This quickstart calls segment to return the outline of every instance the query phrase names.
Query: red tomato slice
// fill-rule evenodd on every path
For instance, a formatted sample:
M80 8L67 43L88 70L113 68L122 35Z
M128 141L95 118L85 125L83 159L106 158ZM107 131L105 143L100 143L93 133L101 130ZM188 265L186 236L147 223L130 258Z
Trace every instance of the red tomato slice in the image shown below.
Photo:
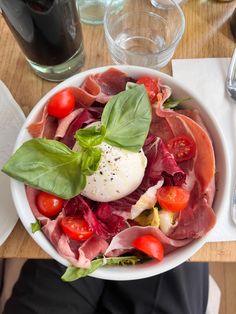
M64 200L56 196L50 194L46 192L40 192L37 196L36 202L39 210L44 216L49 217L53 217L55 216L61 211L64 204Z
M59 119L63 118L72 112L75 106L75 97L71 89L67 88L63 90L54 95L49 101L47 107L48 114Z
M142 84L144 85L146 90L149 97L150 102L153 103L157 100L157 93L159 92L159 88L157 82L153 79L149 77L145 76L139 78L136 83L138 84Z
M70 238L74 240L77 240L82 241L86 240L92 236L93 232L92 228L90 228L88 224L82 217L74 216L65 216L67 217L63 217L61 221L61 226L63 230L64 233Z
M155 236L147 234L139 237L133 241L133 246L138 250L143 252L149 256L155 258L160 261L163 259L164 254L164 250L163 245L160 241L160 240L155 237Z
M196 151L196 144L191 137L185 136L186 135L182 135L170 139L167 143L167 148L169 151L169 152L173 154L176 161L179 162L192 159L195 155Z
M164 209L171 211L178 212L185 208L188 204L190 196L189 192L180 187L174 186L164 186L157 190L157 200L161 207Z

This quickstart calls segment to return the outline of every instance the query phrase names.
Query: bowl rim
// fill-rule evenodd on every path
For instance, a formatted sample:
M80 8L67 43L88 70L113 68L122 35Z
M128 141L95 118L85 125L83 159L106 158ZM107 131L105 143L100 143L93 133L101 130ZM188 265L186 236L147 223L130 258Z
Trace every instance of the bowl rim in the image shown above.
M50 97L58 91L69 86L74 86L79 83L80 86L86 77L92 74L100 73L104 72L110 68L115 68L132 76L131 72L140 76L144 74L153 77L160 78L163 83L174 85L176 89L187 93L200 107L200 111L207 113L216 131L216 135L220 142L219 144L226 153L226 146L222 132L213 115L209 112L200 98L194 93L184 86L177 80L169 75L159 71L145 67L125 65L109 65L101 67L93 68L79 73L58 84L43 96L37 103L31 111L23 125L18 135L15 143L13 153L26 139L26 127L40 111ZM157 262L153 261L133 266L129 268L129 266L124 266L122 273L119 266L105 267L100 268L88 276L110 280L132 280L150 277L164 272L176 267L187 260L193 255L206 243L209 236L214 231L214 227L207 234L200 238L192 241L189 245L179 248L165 257L162 262ZM68 266L69 262L59 254L42 232L37 232L33 234L31 231L31 223L36 221L31 210L25 194L24 183L11 178L10 180L12 197L19 217L26 230L39 246L49 255L63 265ZM230 185L226 183L230 182L230 165L228 155L224 152L224 158L223 162L225 170L225 183L223 187L224 191L217 214L217 221L219 221L222 214L224 201L230 194ZM28 215L31 216L32 221L28 220ZM19 200L23 200L24 204L20 203ZM152 265L149 267L144 267L147 265ZM173 256L176 258L169 258Z

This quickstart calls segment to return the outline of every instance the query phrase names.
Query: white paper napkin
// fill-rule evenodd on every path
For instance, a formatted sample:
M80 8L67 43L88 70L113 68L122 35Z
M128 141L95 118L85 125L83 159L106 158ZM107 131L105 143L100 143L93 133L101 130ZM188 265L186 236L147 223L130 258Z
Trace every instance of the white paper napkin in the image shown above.
M207 58L203 59L186 59L172 60L173 76L179 80L201 98L215 117L218 124L221 129L226 141L231 168L232 179L231 190L233 189L233 181L235 177L236 164L235 160L236 154L236 104L229 97L225 88L225 84L230 58ZM231 201L229 196L228 202L225 205L228 210L221 218L212 232L209 237L209 242L228 241L236 240L236 227L231 219L230 207Z
M24 114L21 109L15 101L7 88L1 80L0 82L0 170L8 159L12 152L16 138L21 127L25 119ZM12 199L11 195L10 186L10 178L1 172L0 173L0 246L5 241L17 222L18 218Z

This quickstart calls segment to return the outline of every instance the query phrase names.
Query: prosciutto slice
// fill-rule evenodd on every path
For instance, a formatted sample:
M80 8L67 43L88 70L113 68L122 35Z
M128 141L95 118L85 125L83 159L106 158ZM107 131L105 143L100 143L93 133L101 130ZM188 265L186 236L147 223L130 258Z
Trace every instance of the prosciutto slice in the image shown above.
M75 86L67 88L71 90L75 97L76 101L76 108L87 108L92 106L96 102L104 104L114 95L124 90L127 82L129 81L133 81L133 79L129 77L124 73L114 68L111 68L106 71L102 73L97 74L88 76L83 83L81 87L75 87ZM47 104L43 110L36 119L37 121L30 124L27 129L32 137L44 137L48 138L59 137L63 137L65 132L65 124L69 125L71 121L72 116L76 115L76 109L69 118L68 116L58 121L58 120L48 116L47 109ZM59 130L56 129L59 123Z
M215 158L212 143L206 129L189 117L189 111L187 116L182 113L168 109L164 109L163 104L166 99L166 94L170 93L166 91L158 95L158 102L155 111L159 121L163 119L165 127L165 136L164 141L174 136L185 135L192 137L196 144L197 149L194 159L190 161L179 163L180 166L184 169L187 174L187 180L183 186L185 188L190 191L190 202L187 208L182 211L179 216L177 226L169 236L174 239L197 238L203 235L214 226L216 219L214 211L211 207L215 192L215 183L214 179L215 171ZM160 134L155 125L151 130L151 132ZM193 116L196 120L198 116L195 111Z
M64 137L68 128L72 122L74 120L79 116L86 110L82 108L78 108L72 112L63 119L59 119L58 122L58 126L54 136L54 139L59 139Z
M31 209L34 215L40 222L43 225L47 224L50 220L50 219L40 213L37 207L36 203L36 199L39 192L39 191L29 186L25 186L26 195Z
M125 252L135 249L132 244L134 240L143 235L150 234L158 238L162 242L164 249L165 254L170 253L173 249L184 246L191 242L193 240L191 239L179 240L175 240L168 238L165 234L161 232L159 228L151 226L144 227L138 226L134 226L124 230L115 236L106 250L104 254L106 256L116 256L120 255L122 251Z
M53 138L55 133L58 126L58 120L55 118L49 116L47 112L47 107L45 106L44 108L39 114L37 121L32 123L27 127L28 131L33 138L41 138L45 137L49 139L51 139Z
M60 221L62 217L60 214L56 219L48 222L47 225L43 226L42 230L47 237L54 246L60 255L69 261L73 265L77 267L85 268L89 268L91 265L91 260L92 260L99 255L104 253L107 247L108 247L108 243L103 239L99 237L95 236L90 238L84 242L74 241L68 238L62 231L60 227Z
M36 198L39 192L39 191L29 186L26 186L26 192L29 204L34 215L41 223L43 232L54 246L60 255L65 258L73 265L77 267L89 268L91 260L98 256L99 254L103 254L108 246L107 241L100 237L95 235L84 242L75 241L68 238L68 236L64 234L60 226L60 220L64 217L64 213L60 213L59 216L52 220L41 214L38 209L36 203Z
M198 238L206 234L214 226L216 221L216 217L215 213L211 207L209 206L206 198L202 197L200 193L196 193L196 187L191 191L192 204L181 211L179 218L177 227L168 235L174 239ZM195 193L197 195L197 199L196 197Z
M97 74L91 77L98 85L100 88L100 92L96 100L102 103L106 103L111 97L112 96L117 94L122 91L124 91L126 86L127 82L134 82L134 80L126 75L126 74L114 68L111 68L106 71L102 73Z

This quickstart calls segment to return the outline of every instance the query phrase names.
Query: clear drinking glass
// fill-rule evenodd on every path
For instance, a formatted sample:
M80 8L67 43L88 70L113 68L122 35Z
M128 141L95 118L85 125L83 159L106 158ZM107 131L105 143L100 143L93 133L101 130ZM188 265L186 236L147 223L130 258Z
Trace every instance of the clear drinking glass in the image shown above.
M111 0L78 0L78 4L80 13L80 18L81 22L95 25L103 23L104 15L106 8L110 1Z
M36 74L45 79L55 81L60 81L78 72L83 65L85 57L84 52L82 31L76 4L76 0L0 0L0 6L4 18L28 62Z
M173 0L166 0L171 5L165 8L157 8L152 5L150 1L136 0L112 0L106 11L104 19L104 26L106 39L109 51L114 62L118 64L127 64L144 66L159 69L163 67L170 61L183 34L185 26L184 14L178 4Z

